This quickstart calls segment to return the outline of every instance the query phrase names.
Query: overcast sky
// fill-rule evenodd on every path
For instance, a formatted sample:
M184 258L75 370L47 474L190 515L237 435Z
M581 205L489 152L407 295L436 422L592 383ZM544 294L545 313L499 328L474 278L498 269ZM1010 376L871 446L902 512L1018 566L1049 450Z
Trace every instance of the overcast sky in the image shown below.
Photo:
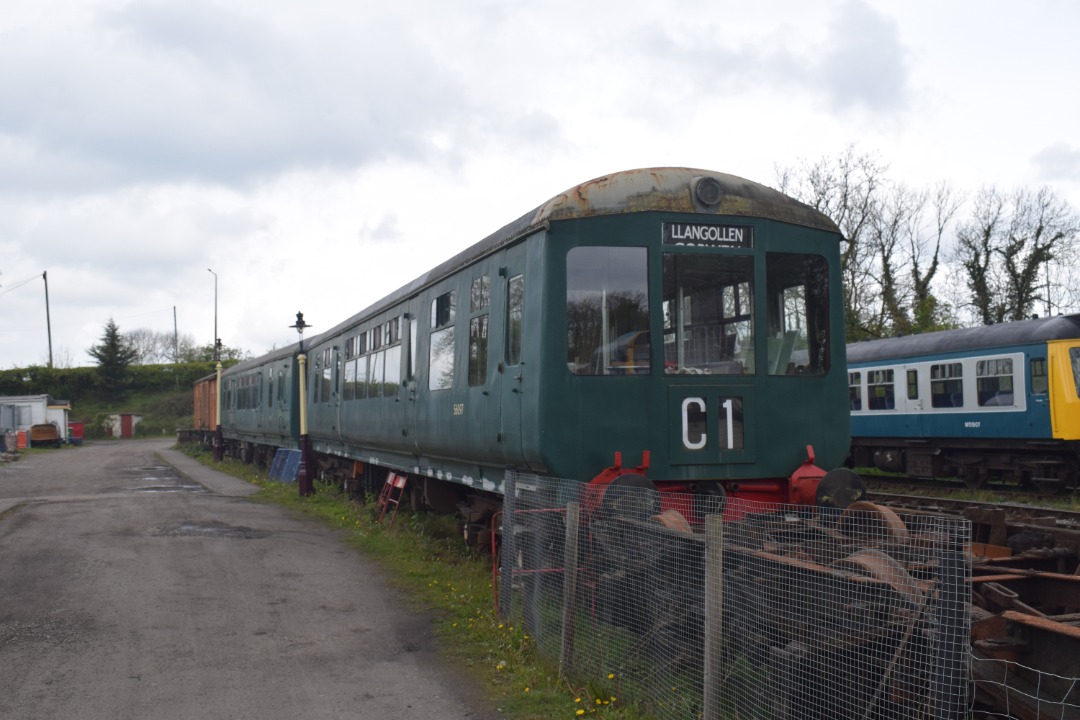
M98 341L110 316L124 332L142 328L171 333L175 325L202 345L213 341L215 276L217 272L219 335L225 344L258 354L296 341L291 325L299 309L317 333L337 323L561 191L602 174L638 167L687 166L727 172L775 185L775 167L839 154L851 144L886 161L891 179L919 186L944 180L971 194L984 184L1007 189L1047 185L1080 210L1080 3L1060 1L791 0L782 2L571 0L401 0L395 3L335 0L43 0L34 3L3 0L0 24L0 368L48 362L43 272L47 272L53 353L57 366L92 365L86 349Z

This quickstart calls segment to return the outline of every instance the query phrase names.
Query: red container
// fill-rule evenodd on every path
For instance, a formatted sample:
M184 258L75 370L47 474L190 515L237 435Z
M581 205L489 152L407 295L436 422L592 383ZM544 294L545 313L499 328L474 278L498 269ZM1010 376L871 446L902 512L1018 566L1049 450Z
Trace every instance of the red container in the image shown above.
M75 445L82 445L84 436L85 423L81 422L68 422L68 442Z

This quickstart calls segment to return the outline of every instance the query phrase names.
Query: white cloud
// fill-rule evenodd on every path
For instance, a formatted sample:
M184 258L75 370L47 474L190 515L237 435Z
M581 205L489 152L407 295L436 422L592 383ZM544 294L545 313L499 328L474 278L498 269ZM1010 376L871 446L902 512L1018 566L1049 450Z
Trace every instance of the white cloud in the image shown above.
M258 352L293 341L295 312L323 331L573 184L616 170L657 165L703 166L771 183L774 165L836 153L852 143L881 155L897 179L916 184L949 179L961 188L1049 183L1080 207L1075 94L1067 93L1080 53L1071 37L1080 9L1060 4L886 2L882 0L785 0L754 6L709 0L671 0L663 4L545 0L524 5L491 0L409 0L390 6L329 0L196 0L180 4L161 0L53 0L19 5L0 15L0 331L0 367L43 361L47 350L42 282L4 291L48 270L54 347L68 347L79 364L111 315L125 329L172 330L174 305L180 330L208 343L213 334L213 280L206 268L219 273L219 333L227 344Z
M1064 142L1057 142L1038 151L1031 159L1036 169L1037 176L1041 181L1049 183L1064 180L1080 184L1080 149Z

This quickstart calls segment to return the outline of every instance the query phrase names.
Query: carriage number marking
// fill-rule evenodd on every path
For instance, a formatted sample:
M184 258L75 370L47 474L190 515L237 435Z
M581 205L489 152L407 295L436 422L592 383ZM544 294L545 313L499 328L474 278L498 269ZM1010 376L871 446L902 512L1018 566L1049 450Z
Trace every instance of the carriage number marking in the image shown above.
M464 413L464 403L458 403L453 405L453 416L462 416Z
M707 441L707 433L701 433L696 440L690 440L690 407L695 406L702 415L706 414L706 403L704 399L699 397L686 397L682 403L682 441L685 448L689 450L700 450L706 447ZM726 417L726 421L723 425L725 437L720 441L727 440L722 449L729 450L735 449L734 428L734 404L732 398L725 398L721 405Z

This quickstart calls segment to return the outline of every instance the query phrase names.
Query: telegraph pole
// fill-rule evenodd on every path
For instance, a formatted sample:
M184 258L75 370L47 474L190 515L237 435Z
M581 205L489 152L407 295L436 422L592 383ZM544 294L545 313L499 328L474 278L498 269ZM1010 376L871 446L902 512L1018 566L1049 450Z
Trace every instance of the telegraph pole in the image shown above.
M53 369L53 353L51 335L51 320L49 308L48 283L47 280L47 271L43 271L42 276L44 281L47 324L49 355L49 360L48 367Z

